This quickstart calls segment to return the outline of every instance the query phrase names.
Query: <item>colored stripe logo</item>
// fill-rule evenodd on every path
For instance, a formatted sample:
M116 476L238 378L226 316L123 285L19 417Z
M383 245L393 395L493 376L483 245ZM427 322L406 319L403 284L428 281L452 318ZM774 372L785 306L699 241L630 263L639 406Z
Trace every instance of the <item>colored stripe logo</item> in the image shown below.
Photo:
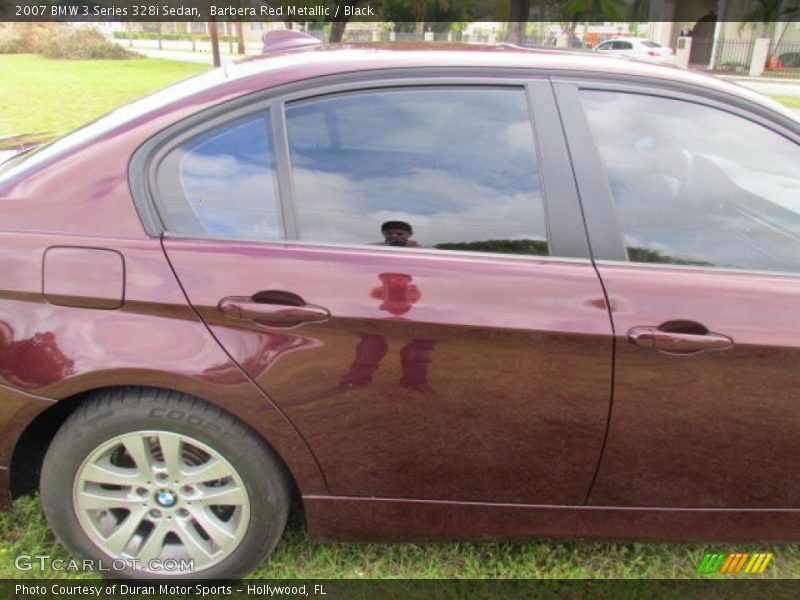
M706 553L696 572L700 574L720 573L727 574L752 573L751 574L763 573L767 566L773 558L773 553Z

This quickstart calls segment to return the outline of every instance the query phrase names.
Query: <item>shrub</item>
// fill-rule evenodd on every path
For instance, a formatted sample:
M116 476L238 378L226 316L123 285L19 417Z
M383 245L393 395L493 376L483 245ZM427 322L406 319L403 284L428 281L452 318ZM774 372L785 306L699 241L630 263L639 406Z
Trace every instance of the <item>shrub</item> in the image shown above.
M160 37L164 41L190 41L193 39L196 41L209 41L211 37L207 34L201 34L199 33L193 34L182 32L163 32ZM113 36L117 39L138 39L157 40L159 36L157 32L137 31L114 31ZM219 34L219 41L227 43L236 42L238 38L236 36Z
M138 57L139 55L109 41L99 32L90 28L79 28L59 23L14 23L0 28L0 53L36 53L48 58L67 59L122 59Z
M784 66L787 68L800 68L800 52L787 52L780 55L779 60L783 62Z
M17 23L0 25L0 54L30 54L37 53L40 49L40 45L41 41L48 38L60 26L50 23L25 23Z
M723 63L719 66L718 70L722 71L741 72L745 72L749 70L749 66L744 63L733 61Z

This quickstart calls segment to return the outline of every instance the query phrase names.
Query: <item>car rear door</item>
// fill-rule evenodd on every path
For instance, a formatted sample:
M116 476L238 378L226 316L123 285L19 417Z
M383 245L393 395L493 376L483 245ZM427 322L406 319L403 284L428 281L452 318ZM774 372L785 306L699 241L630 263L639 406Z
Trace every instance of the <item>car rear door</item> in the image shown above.
M798 127L763 109L743 109L719 94L601 81L562 80L555 85L576 169L592 247L611 308L616 340L614 395L608 440L590 501L592 505L733 508L783 508L800 506L800 483L791 475L800 446L800 322L796 317L800 298L800 154Z
M606 429L611 389L612 335L602 288L592 265L551 87L546 80L468 79L399 80L388 78L309 90L213 114L197 126L163 142L152 161L155 198L165 222L164 248L190 301L222 345L300 431L319 461L333 495L520 503L584 504L596 468ZM388 220L408 223L417 246L384 246L380 226Z

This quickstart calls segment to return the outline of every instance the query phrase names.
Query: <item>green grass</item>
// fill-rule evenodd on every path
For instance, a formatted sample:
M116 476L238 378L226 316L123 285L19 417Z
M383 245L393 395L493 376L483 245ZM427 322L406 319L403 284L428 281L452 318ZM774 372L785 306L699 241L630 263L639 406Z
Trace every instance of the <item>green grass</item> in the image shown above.
M502 578L506 579L609 578L717 578L721 579L800 578L800 545L718 543L714 544L624 543L577 541L567 542L539 541L513 543L361 544L312 544L306 540L302 522L297 518L292 522L272 557L253 573L254 577L277 579L383 579L387 578L432 579L456 578L465 579ZM38 499L27 497L17 501L12 512L0 515L0 578L52 578L65 576L62 572L32 570L22 573L14 569L14 557L23 554L47 554L54 558L68 559L69 555L55 542L44 518ZM706 551L728 552L739 551L775 552L775 557L763 575L694 575ZM92 578L92 573L68 574L68 576Z
M777 96L773 96L774 99L788 107L793 108L800 108L800 96L775 95Z
M35 132L66 133L129 101L208 69L205 65L155 59L115 60L53 60L31 55L0 55L0 135Z

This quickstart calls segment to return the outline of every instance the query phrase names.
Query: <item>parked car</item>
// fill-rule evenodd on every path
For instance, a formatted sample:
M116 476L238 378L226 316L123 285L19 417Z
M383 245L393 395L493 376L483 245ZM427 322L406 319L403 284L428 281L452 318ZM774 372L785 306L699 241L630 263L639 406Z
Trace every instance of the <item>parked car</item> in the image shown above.
M777 540L800 538L800 479L791 476L800 447L800 146L800 123L792 112L745 88L694 73L595 55L514 48L402 45L291 48L196 77L128 105L60 140L7 161L0 172L0 493L3 503L38 488L52 529L73 554L131 577L239 577L259 565L277 544L293 502L301 505L311 540L419 540L552 536Z
M628 38L619 38L607 40L595 46L594 50L605 54L632 58L636 58L653 62L664 63L674 63L675 57L672 49L643 38L630 37Z

